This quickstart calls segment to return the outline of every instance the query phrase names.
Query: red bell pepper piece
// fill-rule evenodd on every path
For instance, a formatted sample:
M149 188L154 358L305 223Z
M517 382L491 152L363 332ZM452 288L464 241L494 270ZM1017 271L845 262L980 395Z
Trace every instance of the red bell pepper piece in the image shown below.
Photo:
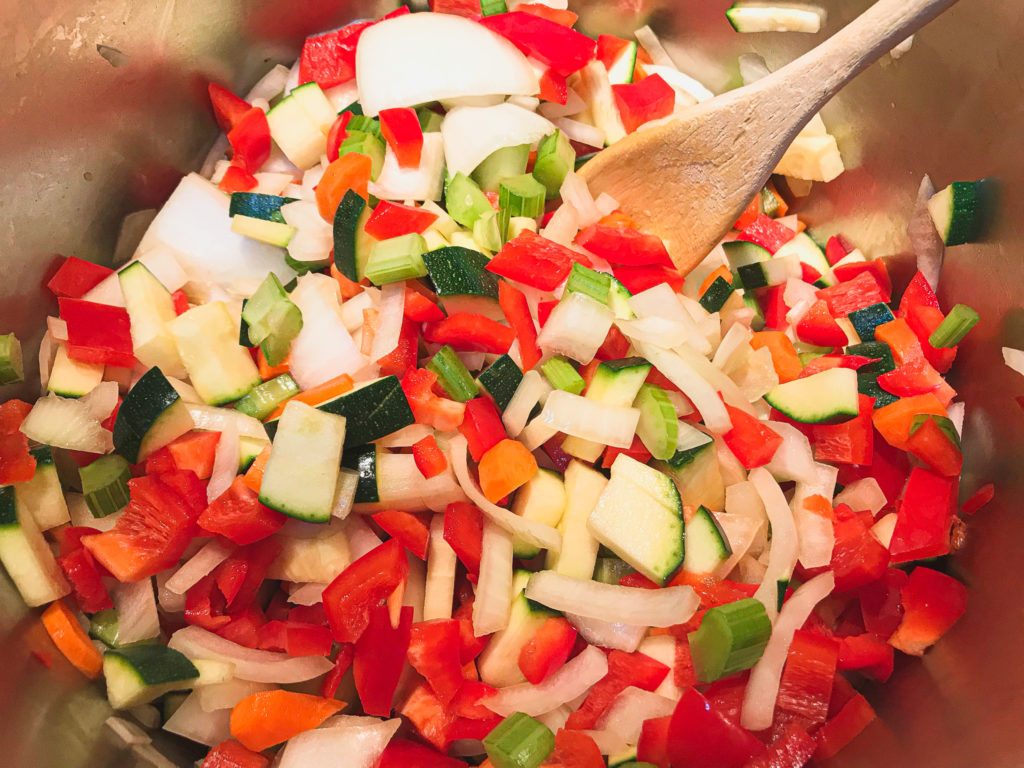
M904 613L902 621L888 642L903 653L920 656L956 623L966 610L967 592L965 585L945 574L925 567L918 567L911 574L901 594Z
M186 294L180 288L172 293L172 298L174 309L177 316L185 313L191 308Z
M113 273L112 269L72 256L67 256L57 271L47 283L48 289L58 297L77 298L81 297L107 277Z
M398 345L392 352L380 358L377 362L380 367L380 376L394 375L402 378L411 370L415 368L417 359L419 339L419 324L405 317L401 326Z
M550 301L540 301L537 306L538 322L541 328L543 328L555 306L557 306L559 302L555 299Z
M422 520L412 513L399 510L385 510L372 515L373 521L391 537L398 540L404 547L421 560L426 559L429 530Z
M516 11L533 14L549 20L567 27L572 27L578 19L578 15L572 11L556 8L538 3L517 3L514 7Z
M437 218L437 214L421 208L394 203L387 201L381 201L366 223L365 232L378 240L387 239L407 234L422 234Z
M431 11L435 13L442 13L461 16L475 21L481 19L481 8L479 0L430 0L428 4Z
M466 412L464 421L459 427L459 431L466 437L470 453L474 461L479 462L485 453L500 442L508 437L504 425L493 401L485 397L478 397L466 402Z
M922 272L917 271L909 283L902 296L896 313L897 317L905 317L913 307L928 307L936 309L940 309L938 298Z
M562 728L555 733L555 748L549 759L554 761L566 768L604 768L605 761L597 744L589 735L582 731Z
M258 180L241 166L233 164L227 168L221 180L217 185L220 190L229 194L250 191L258 186Z
M252 605L271 565L281 551L281 542L275 539L263 539L251 544L239 547L214 570L217 585L227 602L227 610L232 613L248 608Z
M262 109L255 107L244 114L233 126L227 136L233 151L232 164L240 167L250 174L255 173L268 160L271 149L271 136L266 114Z
M935 395L927 393L919 396L905 397L875 410L872 417L875 428L888 444L901 450L906 450L914 417L921 414L947 415L945 408Z
M903 615L901 591L907 582L909 576L903 571L890 566L881 578L865 586L859 591L861 615L866 631L884 638L890 637L900 623Z
M250 750L234 739L230 739L214 746L204 759L201 768L267 768L270 764L270 758Z
M410 665L425 678L440 700L446 705L450 704L464 682L464 678L460 656L461 640L461 628L458 620L450 619L439 619L416 623L412 627L407 655Z
M890 545L892 561L897 563L948 554L950 550L950 531L954 513L955 495L957 483L955 479L941 476L921 467L914 467L911 472L902 500L897 511L897 520Z
M437 379L437 375L427 369L412 369L402 378L401 385L417 422L431 426L441 431L453 431L463 422L465 411L465 404L439 397L431 391Z
M429 435L412 445L411 449L417 468L427 480L444 472L448 465L444 454L439 448L434 435Z
M442 310L429 298L407 286L405 295L404 312L405 318L418 323L443 320L445 316ZM385 201L380 203L383 205Z
M835 543L829 567L834 573L837 593L847 592L863 586L879 578L884 574L889 562L889 554L885 547L870 533L869 527L864 520L857 516L844 516L837 513L834 525ZM811 569L807 573L816 574L825 569Z
M880 359L856 355L841 355L831 354L815 358L806 364L797 378L804 378L835 368L845 368L856 370Z
M113 603L102 580L103 574L89 551L81 543L81 537L99 533L97 529L86 527L69 527L62 530L59 541L60 553L57 561L72 587L76 601L83 612L92 613L113 608Z
M396 539L392 539L378 546L351 564L328 585L323 594L323 604L333 636L338 642L353 642L359 638L369 623L371 610L388 597L407 576L409 565L402 545Z
M693 687L683 693L671 717L667 743L668 756L672 764L689 768L739 768L763 752L766 748L752 734L730 721L710 705L707 699Z
M778 285L769 287L760 292L759 296L765 320L765 328L771 330L784 330L789 326L786 317L789 309L784 300L785 285Z
M908 397L936 392L944 382L935 369L923 357L918 360L914 360L878 376L878 383L881 388L900 397Z
M269 621L258 630L259 644L260 649L284 652L293 657L312 656L326 656L331 652L332 640L329 629L325 626L290 620Z
M839 652L837 668L841 670L858 670L881 682L885 682L891 676L894 666L894 648L881 636L868 632L839 638Z
M540 77L540 87L538 96L541 100L564 105L568 102L568 92L567 77L548 67Z
M384 750L377 764L377 768L467 768L467 763L444 755L423 745L401 738L395 737L390 740Z
M794 634L780 683L775 709L802 717L813 723L822 723L826 720L839 653L839 646L836 640L810 631L797 630Z
M857 694L848 701L836 715L823 726L815 734L818 744L815 756L820 759L827 759L834 756L864 730L871 721L877 716L867 701L861 694Z
M591 729L618 694L627 687L634 686L651 692L662 682L669 672L669 667L639 652L627 653L613 649L608 655L608 673L592 687L587 697L577 710L570 715L566 723L566 728L577 729Z
M938 474L949 477L958 477L962 469L963 457L960 449L954 442L937 424L934 418L928 417L908 439L907 445L908 452L924 462L932 470Z
M931 335L941 324L945 317L939 309L928 306L914 306L909 308L904 318L911 329L918 338L924 355L928 362L940 373L948 372L956 357L958 347L946 348L937 348L931 345L929 340Z
M71 359L85 362L131 368L135 363L130 332L130 320L127 312L124 308L84 301L80 299L59 298L60 317L66 321L68 328L67 352Z
M725 443L747 470L762 466L770 462L775 453L782 444L782 437L768 426L750 414L726 404L726 408L733 427L723 435Z
M340 644L337 655L334 661L334 667L326 675L321 687L320 695L325 698L334 698L341 681L351 665L354 657L354 645L350 643Z
M328 132L326 144L326 154L329 163L339 158L340 146L347 136L347 126L353 116L352 113L346 110L338 115L338 116L332 124Z
M355 59L357 43L362 32L374 22L358 22L334 31L306 38L300 57L299 84L315 81L323 88L329 88L347 82L355 76Z
M664 283L668 284L676 294L682 291L685 279L674 269L657 265L647 266L633 266L619 265L612 268L613 276L631 292L635 294Z
M825 252L826 258L830 266L833 266L850 253L856 248L842 235L837 235L829 238L827 242Z
M217 432L209 432L191 431L174 440L165 447L176 469L193 471L200 480L207 480L212 473L215 456L221 433ZM147 459L147 473L150 472Z
M444 517L444 539L455 552L459 560L471 575L479 574L480 562L482 551L482 539L483 513L474 505L468 502L453 502L447 506Z
M539 627L534 635L521 649L518 660L519 668L529 682L536 685L563 666L575 644L577 636L575 628L563 617L553 617L548 619Z
M502 354L507 352L515 338L514 330L480 314L455 312L440 322L425 324L423 333L425 340L439 344L447 344L460 351L479 351Z
M210 533L219 534L239 545L247 545L265 538L277 532L287 520L286 516L261 504L258 499L258 494L245 483L243 476L237 476L227 490L213 501L200 515L197 521L202 528Z
M637 748L637 760L655 765L659 768L670 768L668 748L668 742L672 716L657 718L652 718L643 722Z
M223 132L228 133L245 114L251 109L251 105L225 88L211 82L208 86L208 92L216 121Z
M740 234L737 239L757 244L765 248L772 254L795 237L797 233L793 230L762 213L760 213L752 224L748 225Z
M891 299L891 280L884 262L881 258L862 262L858 262L840 266L833 269L833 275L840 282L849 282L862 273L869 273L878 284L884 303L888 303Z
M242 611L231 615L229 623L217 630L215 634L243 646L255 649L259 649L259 629L266 623L266 619L259 607L252 605Z
M790 722L785 725L781 733L768 746L767 752L751 760L744 768L798 768L806 764L813 755L817 747L817 743L802 725L795 722Z
M814 345L826 347L838 347L845 346L847 342L847 335L832 316L825 301L820 299L814 303L797 324L796 333L801 340Z
M457 716L443 704L427 683L423 682L416 686L408 696L400 711L403 716L409 720L423 739L440 751L446 751L450 740L450 732Z
M402 607L398 627L392 628L387 605L379 605L370 610L368 624L355 643L355 652L353 664L353 673L355 685L365 714L386 717L391 714L392 702L404 665L409 644L413 610L411 606Z
M595 41L582 34L560 24L530 13L514 11L509 13L498 14L481 18L480 23L512 42L523 53L536 59L549 66L562 75L569 75L579 70L595 57Z
M395 156L401 168L419 168L423 144L423 133L415 110L408 108L382 109L379 115L382 135Z
M489 636L475 637L470 617L472 613L472 600L462 606L466 609L461 613L457 610L453 615L459 621L460 635L460 659L463 665L467 664L478 656L486 646Z
M527 230L507 242L497 254L487 264L486 269L495 274L546 291L552 291L567 278L574 260L570 249Z
M887 299L875 276L870 272L862 272L848 282L841 282L827 288L817 291L816 296L826 302L833 317L844 317L854 310L861 309L879 303L886 303Z
M831 425L814 425L811 430L811 441L816 461L843 464L868 465L872 463L874 439L872 417L874 398L863 395L858 395L860 411L857 417L841 424Z
M979 488L961 507L961 512L965 515L972 515L978 512L994 498L995 489L993 483L988 483Z
M524 370L531 370L540 360L542 355L536 341L537 337L537 330L525 295L503 279L499 284L499 306L514 331L520 347L520 355Z
M646 463L651 459L651 455L638 436L634 436L633 442L629 448L625 449L608 446L605 450L602 457L601 466L606 469L609 469L617 456L624 453L642 463Z
M217 586L215 573L209 573L186 591L184 615L185 621L189 624L201 627L212 632L217 632L231 622L231 617L225 614L226 601Z
M673 265L662 240L656 236L643 233L631 227L610 226L598 223L590 226L580 232L575 238L575 242L597 256L613 264L631 266L659 266L672 269Z
M485 720L492 718L494 713L479 702L484 698L496 694L496 689L477 680L465 679L452 700L449 706L454 711L462 718ZM456 621L461 625L463 621ZM470 625L472 621L467 621Z
M28 450L28 438L20 430L21 425L33 406L21 400L13 399L0 404L0 485L31 480L35 473L36 461Z
M672 115L675 103L675 90L659 75L653 74L638 81L626 84L612 84L612 89L618 111L624 127L627 133L632 133L645 123Z

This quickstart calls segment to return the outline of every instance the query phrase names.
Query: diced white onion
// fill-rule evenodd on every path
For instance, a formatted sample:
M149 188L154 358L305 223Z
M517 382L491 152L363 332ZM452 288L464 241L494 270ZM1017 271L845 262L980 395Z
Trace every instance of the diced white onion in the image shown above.
M333 229L321 216L317 205L312 201L315 194L312 189L319 181L324 169L319 165L304 173L303 188L310 190L304 197L309 198L294 201L281 206L280 211L286 223L296 229L288 243L288 253L294 260L306 262L322 262L328 258L333 246Z
M322 583L311 582L303 584L291 592L288 597L288 602L294 604L308 606L318 604L322 602L322 594L327 585Z
M530 415L536 405L544 401L552 390L551 386L541 374L535 368L524 373L523 377L502 415L502 421L508 434L514 438L519 436L526 425Z
M215 712L219 710L228 710L232 708L243 699L256 693L273 689L277 687L267 683L261 683L236 679L232 679L224 682L197 687L194 693L203 712Z
M79 399L89 407L89 411L92 417L99 421L103 421L109 417L117 403L119 390L116 381L103 381Z
M660 284L628 298L628 303L634 313L640 318L661 317L685 328L687 342L700 353L705 355L711 353L711 347L690 314L682 307L676 295L668 284Z
M811 510L802 502L791 504L799 545L798 556L800 563L806 568L826 567L830 564L835 542L834 528L832 519Z
M269 441L265 428L259 420L233 409L221 408L200 404L193 404L189 403L188 409L194 423L194 429L223 432L230 424L236 429L239 437L246 437Z
M573 171L569 171L565 177L560 188L559 193L564 203L571 205L576 212L578 218L577 223L580 228L585 228L597 222L602 216L601 212L597 207L585 180Z
M379 453L377 461L379 501L371 504L362 503L355 505L358 511L378 511L382 509L397 509L409 511L443 511L449 503L465 501L466 497L450 467L432 478L425 479L416 467L414 457L410 454Z
M127 720L115 716L111 716L105 721L105 725L125 744L130 745L151 743L151 737L137 725Z
M667 51L657 36L653 31L650 26L645 25L635 30L634 35L639 44L645 49L651 58L655 65L676 69L675 65Z
M161 633L154 590L152 580L147 578L136 582L119 583L113 589L111 595L118 617L117 639L119 644L128 644L157 637Z
M941 271L945 253L945 245L942 237L938 232L928 209L928 202L937 191L929 176L925 175L922 179L907 231L912 250L917 257L917 269L922 273L933 290L938 290Z
M382 199L391 200L434 201L442 199L445 159L442 134L434 132L424 134L420 162L416 168L404 168L399 165L397 158L390 146L386 148L384 161L381 172L376 181L370 182L368 189L369 193Z
M442 121L440 134L443 139L445 158L449 174L454 175L459 172L469 175L488 155L504 147L536 143L545 136L555 132L555 126L544 117L508 102L492 106L482 107L457 107L448 112Z
M782 443L765 467L776 480L812 483L817 479L815 464L809 440L805 434L789 423L772 421L764 424L782 438Z
M251 103L255 99L263 99L271 101L284 92L290 73L290 69L278 63L270 70L253 86L245 97L245 100Z
M228 557L236 547L217 538L213 538L208 542L194 555L177 569L163 584L164 588L180 595L184 595L186 591L197 583Z
M361 516L357 515L350 515L346 520L346 535L348 539L350 553L353 561L357 560L381 544L381 540Z
M109 453L113 448L112 433L102 427L97 419L93 417L88 404L76 399L63 398L55 395L50 395L38 399L20 427L21 432L38 443L57 447L94 453Z
M531 716L542 715L582 696L608 672L607 656L598 648L591 645L539 684L523 683L499 689L494 695L481 699L480 703L499 715L506 716L518 711Z
M352 374L364 367L366 362L345 326L341 316L336 282L326 275L310 273L299 278L296 288L290 293L290 298L301 310L303 321L302 329L292 342L290 370L292 376L301 389L308 389L323 383L342 374Z
M603 147L605 140L604 132L599 128L590 124L574 120L565 116L552 118L554 125L559 129L570 139L591 147ZM562 109L560 104L558 109Z
M502 630L508 625L512 596L513 566L513 540L511 534L489 519L485 519L483 530L482 554L472 616L474 635L480 637Z
M644 720L671 715L675 707L675 701L635 686L628 686L615 698L596 723L599 728L612 730L617 733L629 744L637 745ZM672 676L672 664L667 676Z
M778 581L790 577L797 559L797 535L792 512L780 487L768 471L763 468L755 468L748 475L763 503L771 526L772 540L770 559L765 577L753 596L765 606L768 615L773 621L777 615Z
M732 553L712 574L718 578L724 578L728 576L741 560L751 549L763 528L760 522L752 517L735 514L720 514L716 517L729 542Z
M409 447L423 439L433 434L433 430L429 426L422 424L411 424L384 437L376 441L379 446L386 448L398 448Z
M405 290L404 281L395 282L382 286L381 301L378 311L377 323L370 354L370 360L377 361L389 354L397 347L404 317L404 304Z
M579 95L572 87L567 87L567 97L565 105L549 102L542 102L538 110L541 114L554 122L561 118L578 115L585 110L587 105ZM603 137L602 133L602 143L595 145L590 145L599 147L604 146Z
M359 718L359 724L345 725L338 727L323 727L303 732L289 739L277 764L278 768L365 768L372 768L378 764L381 754L403 721L398 718L382 721L371 718Z
M328 659L319 656L291 657L286 654L246 648L197 626L189 626L174 632L167 645L193 659L212 659L234 663L236 677L246 680L285 684L305 681L326 673L334 666Z
M580 228L578 214L573 206L563 202L555 211L545 227L540 233L542 237L568 247L572 244Z
M548 397L539 419L553 429L583 439L615 447L628 448L632 443L641 412L637 408L609 406L562 390L554 390Z
M339 477L336 484L335 497L332 509L332 517L343 520L347 518L352 509L357 488L359 476L357 472L349 469L342 469L339 473Z
M723 434L731 429L731 420L716 390L685 360L677 353L640 342L636 344L640 353L687 396L701 415L706 426L715 434Z
M834 497L833 505L846 504L854 511L868 510L873 515L877 514L888 502L875 477L867 477L853 482L845 486L841 492Z
M663 66L659 64L643 66L645 71L648 75L658 75L679 94L689 97L688 104L703 102L714 98L715 94L702 83L689 75L680 71L673 66Z
M191 692L163 726L164 730L204 745L212 747L230 738L230 710L225 709L209 712L202 710L197 692Z
M950 404L947 408L947 415L953 424L958 434L962 437L966 406L963 401L959 401Z
M546 323L538 336L537 342L546 355L563 354L583 364L590 362L605 339L614 319L614 314L609 307L582 293L573 292L561 300L553 309Z
M444 522L443 515L435 515L431 522L428 552L423 614L423 620L444 619L451 618L454 593L457 559L454 551L444 538Z
M1006 365L1019 374L1024 375L1024 351L1008 347L1002 347L1002 355Z
M228 490L238 473L239 445L239 436L236 424L232 422L227 424L220 434L215 453L212 471L207 488L207 501L212 502L223 493Z

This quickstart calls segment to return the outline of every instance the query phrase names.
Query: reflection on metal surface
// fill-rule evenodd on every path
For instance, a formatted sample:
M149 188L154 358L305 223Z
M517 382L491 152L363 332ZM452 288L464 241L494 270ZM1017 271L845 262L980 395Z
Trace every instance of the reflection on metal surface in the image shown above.
M967 399L965 496L987 481L996 482L997 497L970 525L966 545L951 565L972 589L967 616L921 663L904 658L890 684L867 689L882 719L830 764L844 768L902 768L906 766L1011 768L1024 765L1024 668L1016 661L1024 614L1016 609L1024 583L1019 564L1024 521L1014 501L1024 496L1024 475L1019 470L1024 442L1024 415L1011 398L1024 391L1024 381L1000 364L1000 345L1024 346L1024 303L1016 296L1024 276L1024 153L1024 20L1018 2L977 0L960 4L918 36L912 50L898 61L885 59L852 84L823 113L851 169L833 184L819 186L797 208L822 235L841 230L872 256L906 252L905 226L921 176L929 172L940 188L953 180L997 176L1004 182L1003 209L988 243L949 249L941 293L945 303L964 302L982 310L982 320L962 347L955 384ZM30 351L54 302L39 286L58 252L109 262L124 214L158 205L185 171L198 165L215 132L204 98L209 79L244 89L275 62L293 57L303 34L390 8L356 0L305 0L286 9L272 0L10 0L0 4L0 76L6 86L0 108L0 151L5 187L0 200L0 329L17 331ZM105 728L102 695L61 659L0 574L0 741L4 768L103 768L138 764L121 754ZM626 32L646 22L664 37L678 64L716 90L739 83L736 56L754 50L774 69L816 43L814 35L736 35L724 19L728 0L588 0L580 5L585 29ZM827 0L830 33L867 7L867 0ZM42 649L54 660L50 671L29 654ZM900 272L907 275L912 263L904 253Z

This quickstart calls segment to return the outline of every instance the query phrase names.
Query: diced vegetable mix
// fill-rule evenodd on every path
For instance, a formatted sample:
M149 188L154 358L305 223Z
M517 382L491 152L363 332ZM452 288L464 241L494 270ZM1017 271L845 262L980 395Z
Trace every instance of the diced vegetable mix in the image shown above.
M883 259L870 259L840 235L821 247L770 182L713 252L683 281L660 238L641 231L607 194L594 199L574 168L590 152L700 99L707 90L670 66L649 28L635 42L574 31L575 14L541 5L437 0L432 13L397 12L308 39L291 80L249 102L211 84L212 107L232 149L207 180L191 174L152 223L134 262L116 273L69 256L47 285L60 300L39 355L45 398L0 407L0 560L29 605L47 605L41 620L57 648L88 678L103 676L115 708L163 703L163 728L211 747L203 766L266 766L281 743L280 766L314 765L322 752L355 749L364 765L526 768L561 765L796 766L837 753L875 717L869 703L844 680L847 670L884 682L893 672L894 650L921 656L966 610L964 585L921 561L953 552L963 407L944 377L979 314L960 304L944 315L927 276L919 272L896 302ZM985 185L960 181L933 197L928 209L946 245L980 233ZM817 118L779 164L791 181L828 181L843 169L835 142ZM819 27L819 11L736 4L728 16L738 31ZM12 334L0 337L0 384L23 379L21 345ZM52 455L79 466L81 495L61 486ZM970 516L993 498L989 484L961 507ZM1007 363L1024 374L1022 352L1005 349ZM410 41L436 39L431 58Z

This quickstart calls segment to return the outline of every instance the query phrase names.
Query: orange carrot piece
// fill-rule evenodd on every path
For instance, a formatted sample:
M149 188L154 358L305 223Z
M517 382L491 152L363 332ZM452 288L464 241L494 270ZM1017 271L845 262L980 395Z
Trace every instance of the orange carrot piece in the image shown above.
M63 600L57 600L45 609L41 617L42 623L54 644L68 660L72 664L90 679L96 679L100 677L102 669L102 656L78 621L76 617Z
M526 483L536 474L538 467L535 457L523 444L515 440L505 439L490 448L481 458L478 469L481 487L486 498L495 503Z
M630 217L620 210L616 210L611 213L601 218L598 222L599 225L621 228L628 228L637 229L637 223Z
M243 477L243 482L251 489L257 493L259 493L265 468L271 452L271 445L265 446L254 460Z
M366 200L368 196L368 185L371 173L372 161L369 156L359 153L351 152L343 155L329 164L316 188L316 198L319 212L326 222L332 223L338 206L347 191L351 189Z
M791 340L782 331L761 331L753 334L750 343L755 350L764 347L769 349L772 359L773 365L781 383L792 381L798 377L803 368L802 364Z
M293 400L314 406L341 395L353 389L354 383L351 377L345 373L324 383L303 391L281 404L265 420L271 420L279 417L283 412L285 405Z
M719 277L721 277L731 284L732 282L732 273L726 265L721 265L707 276L701 285L699 293L702 296L715 281Z
M260 376L263 381L267 381L290 371L290 356L286 357L284 361L277 366L270 366L266 360L262 349L259 349L257 363Z
M232 709L230 717L230 731L232 736L250 750L259 752L281 743L301 733L319 726L322 722L345 706L345 702L337 700L283 690L272 690L255 693L243 699Z
M872 420L876 429L889 444L901 450L907 450L907 445L914 416L921 414L930 414L947 417L947 412L938 398L932 392L920 395L902 398L872 412Z
M330 275L338 284L342 300L347 300L357 295L366 289L362 284L351 280L338 270L336 266L332 262L330 266Z

